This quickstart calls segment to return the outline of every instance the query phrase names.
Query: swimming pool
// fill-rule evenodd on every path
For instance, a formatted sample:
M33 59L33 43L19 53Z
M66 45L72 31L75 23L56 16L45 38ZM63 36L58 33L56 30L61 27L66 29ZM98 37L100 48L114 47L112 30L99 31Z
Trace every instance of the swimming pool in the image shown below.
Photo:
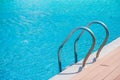
M120 36L120 11L119 4L120 6L120 1L116 0L83 0L51 0L47 1L43 0L1 0L0 3L0 46L1 44L0 53L0 80L47 80L59 72L58 68L57 57L57 51L59 46L66 37L70 32L70 31L76 27L80 26L84 26L91 21L96 20L100 20L104 22L108 27L110 32L110 37L108 42L110 42L114 39ZM63 65L64 67L74 62L73 45L72 47L73 43L72 41L77 37L74 37L78 34L76 33L65 46L63 50L62 51L62 57ZM90 37L86 32L79 42L79 60L80 60L85 57L85 53L90 46L91 42L91 40L89 40ZM98 25L95 26L90 28L95 32L95 33L97 37L97 45L95 50L98 49L100 43L104 37L104 30Z

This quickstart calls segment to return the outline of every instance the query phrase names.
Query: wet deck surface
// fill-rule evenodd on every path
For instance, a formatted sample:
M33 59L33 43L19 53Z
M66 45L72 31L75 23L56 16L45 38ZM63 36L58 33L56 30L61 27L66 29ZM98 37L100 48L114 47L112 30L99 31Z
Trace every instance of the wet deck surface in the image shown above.
M116 48L112 51L108 53L110 54L108 54L103 57L99 59L94 63L87 68L84 69L79 73L70 79L71 80L120 80L120 46Z

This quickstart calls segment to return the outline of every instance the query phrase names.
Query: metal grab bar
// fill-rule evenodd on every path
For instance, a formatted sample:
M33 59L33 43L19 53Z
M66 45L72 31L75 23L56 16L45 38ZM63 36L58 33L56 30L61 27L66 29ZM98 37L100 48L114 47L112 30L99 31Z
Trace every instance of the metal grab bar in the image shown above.
M106 36L100 47L97 52L96 56L96 60L98 58L100 53L102 49L105 45L108 40L109 36L109 32L107 26L101 21L93 21L89 23L86 27L88 27L88 28L93 24L99 24L103 26L106 31ZM74 54L76 58L76 63L78 61L77 57L77 53L76 46L78 41L80 37L81 36L82 36L85 31L82 31L81 33L76 39L74 43Z
M83 62L83 66L81 67L84 67L86 62L86 61L94 48L94 47L96 43L96 39L93 32L88 28L86 27L77 27L79 28L75 28L67 37L63 42L59 48L58 51L58 58L59 70L61 73L62 69L62 65L60 56L61 50L62 49L64 45L74 33L75 32L78 30L82 29L88 31L92 37L93 39L93 43L89 51L88 52L87 56L86 57ZM76 59L75 58L75 60L76 60Z

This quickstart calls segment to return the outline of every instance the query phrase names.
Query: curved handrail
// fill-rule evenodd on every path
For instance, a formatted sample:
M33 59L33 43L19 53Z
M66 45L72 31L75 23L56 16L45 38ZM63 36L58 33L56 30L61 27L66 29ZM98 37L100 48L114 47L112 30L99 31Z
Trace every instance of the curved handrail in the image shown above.
M95 24L99 24L103 26L106 31L106 36L100 47L97 52L96 56L96 60L98 58L100 53L102 49L105 45L108 40L109 36L109 32L107 26L101 21L96 21L98 20L94 21L93 21L89 23L86 27L88 27L88 29L91 25L97 23ZM81 36L82 36L85 31L82 31L81 33L76 39L74 43L74 54L76 58L76 63L78 61L77 56L76 46L78 41L80 37Z
M89 51L88 52L87 56L86 57L83 62L83 67L84 67L87 59L91 53L94 48L94 47L96 43L96 37L95 39L94 34L89 28L85 27L77 27L79 28L75 28L67 37L63 42L59 48L58 51L58 57L59 69L60 73L62 71L62 67L61 64L62 66L60 55L61 50L66 42L67 42L74 33L75 32L78 30L82 29L88 31L92 37L93 39L93 43Z

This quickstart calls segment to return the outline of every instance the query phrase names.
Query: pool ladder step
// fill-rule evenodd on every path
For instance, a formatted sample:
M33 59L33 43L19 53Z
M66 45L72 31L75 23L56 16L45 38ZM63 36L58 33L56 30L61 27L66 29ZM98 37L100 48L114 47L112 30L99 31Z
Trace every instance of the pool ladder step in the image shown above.
M58 60L59 72L63 71L62 70L61 54L61 51L65 44L71 37L76 31L81 30L83 31L79 34L79 35L74 42L74 55L75 63L79 62L78 61L78 59L77 54L78 56L77 49L77 43L82 35L83 35L86 30L91 36L92 38L92 44L87 54L84 59L82 64L82 68L84 68L87 60L91 54L96 44L96 39L93 32L89 29L91 25L95 24L99 24L104 28L106 32L106 36L104 40L100 46L96 54L96 56L95 60L98 58L102 49L105 45L108 40L109 36L109 32L108 27L101 21L96 21L98 20L94 21L93 21L89 23L86 27L82 27L84 26L76 28L72 31L71 32L66 38L63 42L58 49Z

